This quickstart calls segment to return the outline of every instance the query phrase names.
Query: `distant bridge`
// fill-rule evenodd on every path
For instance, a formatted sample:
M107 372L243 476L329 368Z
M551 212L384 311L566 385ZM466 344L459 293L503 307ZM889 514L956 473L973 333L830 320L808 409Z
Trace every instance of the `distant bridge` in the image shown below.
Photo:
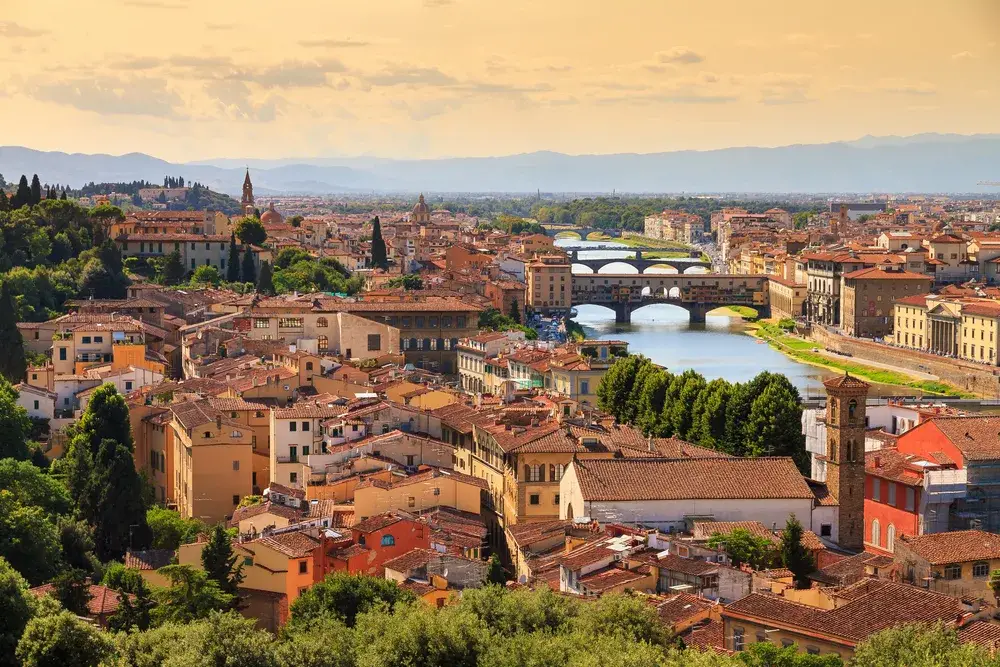
M661 274L575 274L572 278L572 306L592 304L603 306L615 311L617 323L630 322L633 310L652 304L667 304L679 306L689 311L692 322L704 322L708 311L727 306L746 306L755 308L762 317L769 316L768 289L768 278L764 276L717 274L693 274L683 275Z
M643 257L643 252L663 252L663 249L649 248L616 248L615 251L634 252L635 258L625 257L594 259L579 259L579 252L586 252L586 250L571 250L570 255L571 263L588 267L596 273L603 267L613 263L622 263L636 268L639 273L644 273L648 268L663 266L675 269L679 273L684 273L687 269L697 266L709 270L713 267L711 262L703 261L700 256L696 257L655 258L649 259Z
M607 229L580 227L573 225L542 225L545 230L545 234L549 236L556 236L561 233L566 232L577 234L582 240L586 240L589 235L593 233L599 233L609 237L617 238L621 236L622 231L618 229Z

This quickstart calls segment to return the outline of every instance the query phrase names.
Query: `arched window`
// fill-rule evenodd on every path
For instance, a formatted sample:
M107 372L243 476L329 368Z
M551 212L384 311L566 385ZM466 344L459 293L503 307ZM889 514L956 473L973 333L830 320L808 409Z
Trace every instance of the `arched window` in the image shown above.
M319 317L316 322L316 327L320 328L324 328L328 327L328 322L327 318L323 317Z
M411 350L417 350L418 348L418 342L416 338L410 338L409 340L409 344L408 349Z
M856 418L857 402L855 399L851 399L848 404L848 416L849 422L854 422Z
M381 546L394 546L395 542L394 537L388 534L381 537Z
M437 349L440 350L444 350L445 348L445 339L441 338L437 338Z
M873 519L871 527L871 543L876 546L880 546L880 525L878 519Z
M895 535L896 531L894 525L890 524L887 529L886 549L891 552L894 551L894 545Z
M431 349L431 340L430 338L427 338L423 339L423 345L422 349L426 351Z
M829 402L830 418L830 422L836 422L837 418L837 401L833 400Z
M322 335L318 337L318 346L319 350L328 350L329 346L329 341L327 336Z
M305 363L305 368L308 372L313 370L313 362L309 361Z

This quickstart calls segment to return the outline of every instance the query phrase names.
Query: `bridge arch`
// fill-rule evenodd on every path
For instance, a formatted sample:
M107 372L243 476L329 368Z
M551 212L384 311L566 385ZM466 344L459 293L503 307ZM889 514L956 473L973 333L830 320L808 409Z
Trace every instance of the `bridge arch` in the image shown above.
M707 274L711 272L709 269L704 266L700 265L694 265L684 268L682 273L687 274Z
M662 263L660 264L655 264L644 268L641 272L643 274L676 274L681 273L677 266L667 263Z
M584 236L581 235L581 232L574 230L564 230L559 232L555 234L555 239L569 239L586 240Z

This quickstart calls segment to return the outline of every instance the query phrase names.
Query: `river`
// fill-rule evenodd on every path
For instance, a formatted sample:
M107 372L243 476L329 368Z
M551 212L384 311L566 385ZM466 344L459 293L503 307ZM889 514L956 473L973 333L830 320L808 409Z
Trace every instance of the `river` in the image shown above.
M589 338L622 340L628 343L630 352L642 354L676 373L692 368L709 379L720 378L735 382L746 382L762 370L786 375L805 397L823 394L822 381L832 376L833 372L795 361L747 334L745 325L741 319L723 314L708 314L705 324L691 324L687 310L674 306L656 303L633 312L631 324L616 324L613 310L591 305L578 306L575 321L581 324ZM606 259L628 256L620 251L608 250L581 250L578 256L582 259ZM600 242L559 239L555 245L582 248L598 246L623 245L605 241ZM601 269L602 273L638 273L633 267L623 264L612 264ZM574 273L591 273L587 267L574 266ZM675 272L652 268L646 272ZM900 393L898 389L887 393Z

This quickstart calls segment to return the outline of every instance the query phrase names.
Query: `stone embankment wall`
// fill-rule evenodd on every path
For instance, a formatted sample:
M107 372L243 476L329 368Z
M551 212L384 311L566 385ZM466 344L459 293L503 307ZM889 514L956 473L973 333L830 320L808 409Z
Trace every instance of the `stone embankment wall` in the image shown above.
M905 370L919 371L936 375L944 381L964 390L982 395L986 398L1000 397L1000 368L966 362L958 359L946 358L911 349L899 348L871 341L849 337L834 333L820 326L812 326L809 337L832 351L847 353L860 362L867 360L890 364Z

